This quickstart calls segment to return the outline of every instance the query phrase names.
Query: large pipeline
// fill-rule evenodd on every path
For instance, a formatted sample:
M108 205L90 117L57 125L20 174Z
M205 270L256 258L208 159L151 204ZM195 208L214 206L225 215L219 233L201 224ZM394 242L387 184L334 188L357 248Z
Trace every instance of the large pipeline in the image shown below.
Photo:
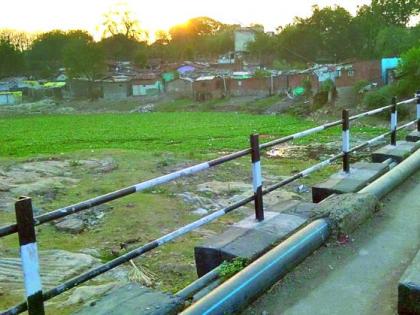
M405 160L393 168L387 173L364 188L358 193L369 193L375 195L379 199L383 198L387 194L397 187L403 182L410 176L420 169L420 150L418 150Z
M330 234L330 226L328 221L324 219L318 219L310 224L252 263L243 270L210 293L182 313L185 315L193 315L228 314L236 312L246 306L259 295L263 293L282 277L291 270L325 242Z

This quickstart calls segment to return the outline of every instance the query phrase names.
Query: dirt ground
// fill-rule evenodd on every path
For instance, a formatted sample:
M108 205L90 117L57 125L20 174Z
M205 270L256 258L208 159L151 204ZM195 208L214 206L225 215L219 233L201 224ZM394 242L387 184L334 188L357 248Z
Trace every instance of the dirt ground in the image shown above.
M350 242L344 245L331 243L319 250L307 259L291 273L271 288L272 289L258 300L242 314L288 315L325 314L356 315L360 314L371 315L381 314L386 315L396 314L398 281L418 251L420 246L420 187L420 172L417 172L400 187L383 200L383 209L370 221L350 236Z

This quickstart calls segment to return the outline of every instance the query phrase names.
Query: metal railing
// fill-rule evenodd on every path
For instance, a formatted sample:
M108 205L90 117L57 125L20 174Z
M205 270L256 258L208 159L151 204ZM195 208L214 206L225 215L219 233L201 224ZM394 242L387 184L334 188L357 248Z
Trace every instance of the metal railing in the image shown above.
M350 173L350 154L366 147L390 135L392 145L396 144L397 131L417 123L417 130L420 131L420 90L414 98L397 103L395 97L391 105L386 106L349 117L348 110L343 110L342 119L309 129L259 145L259 137L256 133L250 136L250 148L239 151L168 174L158 177L100 196L62 208L34 217L31 198L25 197L20 198L15 204L16 218L16 223L0 227L0 237L18 233L26 297L26 301L18 304L0 314L6 315L17 314L28 310L29 314L44 314L44 302L68 290L154 249L215 220L231 212L236 209L254 201L256 219L260 221L264 220L264 213L263 196L298 179L309 175L329 165L342 157L344 172ZM234 203L133 250L82 274L66 281L60 285L45 292L42 291L36 240L35 226L50 222L113 200L188 176L198 173L224 163L243 157L251 154L252 170L253 194ZM273 185L264 189L260 161L260 151L281 144L313 134L340 125L342 126L342 151L328 159L316 164ZM391 130L350 149L350 122L365 117L383 112L391 108ZM413 103L417 101L417 115L415 120L397 128L397 106Z

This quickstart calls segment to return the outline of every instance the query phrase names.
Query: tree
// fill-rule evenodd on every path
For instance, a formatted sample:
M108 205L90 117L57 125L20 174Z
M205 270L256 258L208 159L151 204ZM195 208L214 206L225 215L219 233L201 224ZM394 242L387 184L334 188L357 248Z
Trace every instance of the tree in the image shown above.
M406 26L412 16L420 13L420 7L419 0L372 0L372 10L377 14L381 16L386 24L390 25L401 26Z
M364 5L359 8L356 16L352 19L350 27L350 40L353 46L353 51L356 56L362 59L371 59L376 57L376 43L377 37L379 33L386 25L384 22L382 17L377 14L373 11L371 6Z
M32 43L35 38L35 34L29 33L23 31L19 31L11 29L1 29L0 32L0 39L7 41L12 44L15 48L21 51L23 51L29 49Z
M66 68L66 72L71 78L84 77L93 82L96 79L104 72L105 66L103 52L97 43L93 42L93 40L82 40L75 41L67 45L63 53L64 65Z
M59 30L55 30L40 34L34 41L28 54L28 61L31 72L36 76L45 77L53 75L59 68L63 66L63 52L67 45L82 40L89 41L93 41L92 36L85 31L79 30L72 30L67 32Z
M139 49L145 49L148 45L144 42L140 42L133 38L128 38L122 34L117 34L112 36L102 39L99 43L103 50L105 54L107 59L120 60L133 61L136 54Z
M318 6L314 6L312 16L304 22L306 22L319 33L321 41L319 44L321 57L325 58L326 60L333 61L343 60L352 55L352 45L348 39L350 35L350 25L352 18L349 12L340 6L320 8Z
M22 73L24 69L24 61L22 52L17 49L13 44L8 41L4 39L0 39L0 78L10 76L16 75Z
M416 40L419 44L419 38L416 39L414 32L407 28L398 26L390 26L381 30L378 35L376 41L376 56L381 57L391 57L398 56L402 53L408 50L416 44Z
M134 17L132 12L128 6L123 3L119 3L109 9L111 10L104 14L104 20L102 24L104 28L103 35L104 38L111 36L122 35L129 39L139 41L148 41L148 33L140 27L140 22Z
M398 69L399 76L398 85L398 91L400 95L406 94L405 96L415 92L419 88L420 76L420 45L412 48L401 55L401 62Z
M265 64L271 64L276 58L278 54L277 41L276 37L269 36L269 35L263 32L257 32L256 34L255 41L248 44L248 48L249 52L252 56L257 57L260 63Z

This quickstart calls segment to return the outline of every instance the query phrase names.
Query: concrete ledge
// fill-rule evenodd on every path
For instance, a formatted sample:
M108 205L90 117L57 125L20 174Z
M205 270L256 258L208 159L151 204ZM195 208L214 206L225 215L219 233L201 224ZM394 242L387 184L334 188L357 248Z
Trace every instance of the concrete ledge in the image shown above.
M373 162L380 163L390 158L399 163L406 159L410 154L414 152L420 147L420 143L409 142L405 141L398 141L396 146L387 145L373 152L371 156Z
M420 141L420 131L414 131L412 132L408 135L406 137L406 141L411 142L415 142Z
M372 163L360 162L351 165L350 173L340 172L332 175L329 179L324 182L317 184L312 187L312 198L314 203L318 203L331 195L355 192L360 190L387 172L389 169L388 165L380 163Z
M398 288L398 313L401 315L416 315L420 314L420 250L407 269L400 280Z
M104 296L99 299L95 304L86 307L74 314L81 315L89 315L93 314L98 315L138 315L136 314L153 315L176 314L182 309L184 304L182 299L171 295L149 289L138 284L128 284L110 291Z
M329 218L332 228L332 233L336 236L340 234L349 234L362 224L378 210L379 199L374 195L369 193L348 193L346 194L334 195L326 199L312 208L311 215L309 222L321 218Z
M229 261L237 257L240 257L249 260L254 260L269 250L278 243L286 238L299 228L306 223L308 219L304 215L287 214L265 211L265 220L261 222L257 222L254 216L248 217L237 223L220 235L212 238L202 245L194 247L195 259L198 277L200 277L219 265L225 260Z

